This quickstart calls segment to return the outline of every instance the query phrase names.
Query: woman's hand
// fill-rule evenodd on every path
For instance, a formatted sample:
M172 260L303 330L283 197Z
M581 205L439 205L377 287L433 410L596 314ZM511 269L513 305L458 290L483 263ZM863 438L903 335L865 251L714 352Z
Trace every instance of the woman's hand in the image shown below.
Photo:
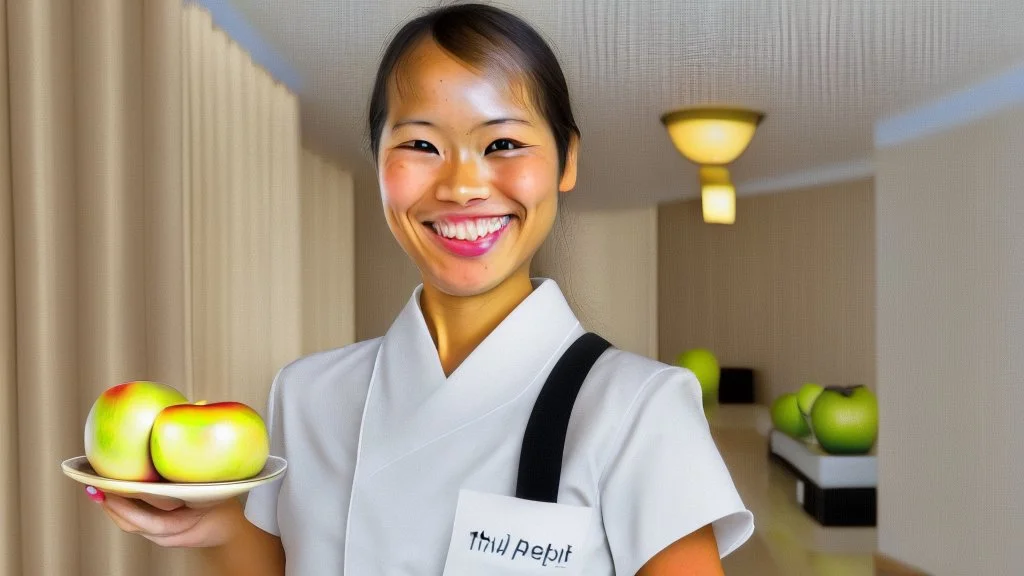
M90 486L86 491L90 498L97 502L114 523L123 531L140 535L163 547L205 548L222 546L230 541L237 531L240 521L245 521L241 503L234 498L209 508L195 509L185 507L180 501L142 496L137 499L103 493Z
M214 573L226 576L283 576L285 572L285 554L280 538L262 530L247 520L240 500L232 499L209 508L199 509L186 508L180 501L142 497L137 499L105 494L89 486L86 490L91 499L101 505L104 511L119 528L126 532L140 535L162 547L202 548L204 556Z

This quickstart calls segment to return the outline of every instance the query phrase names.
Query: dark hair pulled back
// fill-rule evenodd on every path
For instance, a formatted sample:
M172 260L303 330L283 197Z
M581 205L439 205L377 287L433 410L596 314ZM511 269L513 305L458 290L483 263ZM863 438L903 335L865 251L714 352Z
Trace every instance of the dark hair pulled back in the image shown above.
M568 86L556 56L540 34L522 19L501 9L483 4L465 3L436 8L406 23L394 36L383 54L373 87L368 116L371 150L375 163L378 158L382 131L387 117L389 88L405 57L422 41L429 38L454 57L479 70L500 71L508 77L523 82L535 107L547 121L554 135L558 151L560 173L564 170L571 141L581 135L572 111Z

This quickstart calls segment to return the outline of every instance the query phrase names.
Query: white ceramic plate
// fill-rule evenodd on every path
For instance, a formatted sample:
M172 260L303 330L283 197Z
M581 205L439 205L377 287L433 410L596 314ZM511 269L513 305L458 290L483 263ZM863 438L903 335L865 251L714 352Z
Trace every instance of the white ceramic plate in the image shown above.
M228 482L206 483L141 482L110 479L97 475L84 455L65 460L61 465L63 473L70 478L85 485L93 486L102 491L133 498L145 498L173 504L177 501L191 508L199 508L208 507L247 492L258 486L274 481L284 474L288 463L282 458L270 455L262 471L254 477L245 480Z

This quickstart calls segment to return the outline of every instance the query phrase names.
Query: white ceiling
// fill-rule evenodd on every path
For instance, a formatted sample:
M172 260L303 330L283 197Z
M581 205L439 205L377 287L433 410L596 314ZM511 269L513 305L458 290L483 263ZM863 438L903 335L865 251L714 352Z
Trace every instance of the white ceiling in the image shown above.
M672 147L658 119L662 111L700 104L744 105L763 110L768 114L749 150L733 167L734 182L751 183L841 163L868 161L872 155L874 122L985 78L1024 60L1024 0L509 0L493 3L525 16L551 41L569 79L584 140L580 179L573 201L582 207L648 204L698 195L695 171ZM302 76L303 129L309 142L366 177L370 166L366 143L365 110L377 60L391 32L432 2L420 0L230 0Z

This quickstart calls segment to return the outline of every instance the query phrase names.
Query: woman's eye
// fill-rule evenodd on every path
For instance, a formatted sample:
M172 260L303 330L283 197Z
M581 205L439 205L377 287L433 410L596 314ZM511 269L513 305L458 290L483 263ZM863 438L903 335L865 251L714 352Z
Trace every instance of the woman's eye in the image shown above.
M521 146L517 143L508 139L500 139L491 143L486 150L484 154L499 151L506 151L515 150Z
M430 143L426 141L420 140L414 140L402 146L403 147L425 152L432 153L437 153L437 149Z

